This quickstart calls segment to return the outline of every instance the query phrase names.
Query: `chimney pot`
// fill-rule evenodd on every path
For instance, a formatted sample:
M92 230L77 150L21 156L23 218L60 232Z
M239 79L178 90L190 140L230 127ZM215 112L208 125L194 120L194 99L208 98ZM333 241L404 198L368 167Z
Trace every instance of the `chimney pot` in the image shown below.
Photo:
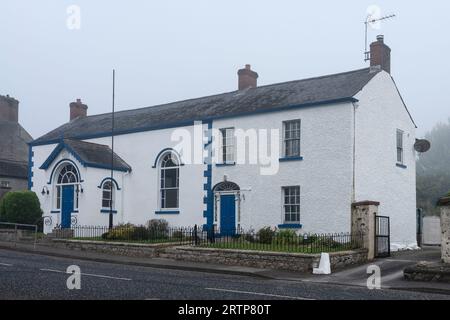
M238 70L238 90L244 90L250 88L256 88L257 86L257 80L259 76L258 75L255 71L251 70L251 66L250 64L246 64L244 69L242 69Z
M85 117L87 116L87 112L88 106L82 103L81 100L82 99L76 99L76 102L74 102L70 103L70 121L75 120L73 119Z
M377 41L371 43L370 48L370 67L372 68L378 66L383 70L391 74L391 49L384 42L384 35L377 35Z
M19 101L13 98L8 95L4 96L0 95L0 120L4 120L18 123L18 117Z

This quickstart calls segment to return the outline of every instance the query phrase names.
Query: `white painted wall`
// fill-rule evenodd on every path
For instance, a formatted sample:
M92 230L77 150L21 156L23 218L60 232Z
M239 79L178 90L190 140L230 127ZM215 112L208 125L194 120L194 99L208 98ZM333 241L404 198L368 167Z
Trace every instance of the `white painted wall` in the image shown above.
M240 128L245 130L254 128L269 129L278 129L282 138L282 122L288 120L301 119L301 154L305 159L301 161L285 162L279 163L279 171L276 175L268 176L261 175L257 165L241 165L222 167L213 166L213 186L223 180L224 175L228 175L228 180L237 183L241 189L251 189L251 191L242 191L245 198L241 203L241 226L247 229L252 228L256 230L266 226L277 226L283 223L282 210L282 187L300 185L301 189L300 219L303 226L302 232L345 232L350 231L350 221L352 162L352 106L349 102L341 104L299 109L287 111L214 121L212 126L217 129L231 127Z
M392 79L390 75L383 71L373 78L356 97L359 101L356 110L356 163L355 167L356 179L356 201L372 200L380 202L379 214L391 217L391 242L406 245L416 243L416 215L415 152L413 146L415 142L415 126L409 116ZM396 129L404 130L404 164L408 167L405 169L396 166Z
M427 216L423 218L422 241L424 245L441 245L441 238L442 234L441 229L441 220L439 216Z

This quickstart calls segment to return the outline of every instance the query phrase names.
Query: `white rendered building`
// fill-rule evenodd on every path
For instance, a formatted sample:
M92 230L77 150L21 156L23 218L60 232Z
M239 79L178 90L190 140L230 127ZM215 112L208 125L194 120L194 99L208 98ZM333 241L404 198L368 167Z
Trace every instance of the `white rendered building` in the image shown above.
M30 146L30 176L29 187L39 195L45 218L45 232L49 232L57 225L69 228L73 225L108 225L111 197L115 224L124 223L143 224L152 219L165 219L173 226L216 225L218 229L240 228L257 230L266 226L295 229L301 232L350 232L351 203L367 200L380 201L379 214L391 217L391 236L393 242L409 244L416 241L415 125L390 74L390 50L380 36L371 46L371 68L260 87L256 86L258 75L247 66L239 71L239 90L213 96L115 113L113 180L111 180L111 114L86 116L87 106L78 101L71 104L71 121L32 142ZM180 149L180 136L190 136L194 142L191 149ZM219 139L212 139L214 132L222 132Z

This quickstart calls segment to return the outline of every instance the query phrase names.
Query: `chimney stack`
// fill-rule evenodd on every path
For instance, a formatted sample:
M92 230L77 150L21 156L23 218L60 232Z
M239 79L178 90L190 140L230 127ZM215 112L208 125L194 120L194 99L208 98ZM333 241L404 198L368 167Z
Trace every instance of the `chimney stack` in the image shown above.
M13 98L8 95L4 96L0 95L0 120L2 120L14 122L18 123L18 115L19 101Z
M251 66L248 64L246 64L244 69L240 69L238 72L238 78L239 76L238 85L238 90L244 90L250 88L256 88L257 86L257 82L258 74L255 72L251 70Z
M82 99L77 99L76 102L74 102L70 103L70 121L75 120L73 119L85 117L87 116L87 112L88 106L82 103L81 100Z
M380 66L382 70L387 71L385 72L391 73L391 50L384 42L384 35L377 35L377 41L371 43L370 48L370 67Z

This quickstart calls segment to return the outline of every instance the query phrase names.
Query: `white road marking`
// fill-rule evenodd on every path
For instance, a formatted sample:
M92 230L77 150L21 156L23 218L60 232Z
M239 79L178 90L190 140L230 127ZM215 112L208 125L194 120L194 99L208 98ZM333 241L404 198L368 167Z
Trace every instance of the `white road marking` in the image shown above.
M132 279L128 278L123 278L110 276L93 274L83 273L80 274L83 276L88 276L101 278L119 280L128 281L132 281ZM48 272L61 273L68 274L72 274L65 271L56 270L50 269L40 269L40 271Z
M14 266L12 264L2 263L0 263L0 266L5 266L9 267Z
M217 288L205 288L205 290L217 291L226 292L237 293L254 295L265 296L275 297L282 298L300 300L316 300L314 299L313 299L301 297L288 296L273 294L264 293L252 292L236 290L223 289Z

